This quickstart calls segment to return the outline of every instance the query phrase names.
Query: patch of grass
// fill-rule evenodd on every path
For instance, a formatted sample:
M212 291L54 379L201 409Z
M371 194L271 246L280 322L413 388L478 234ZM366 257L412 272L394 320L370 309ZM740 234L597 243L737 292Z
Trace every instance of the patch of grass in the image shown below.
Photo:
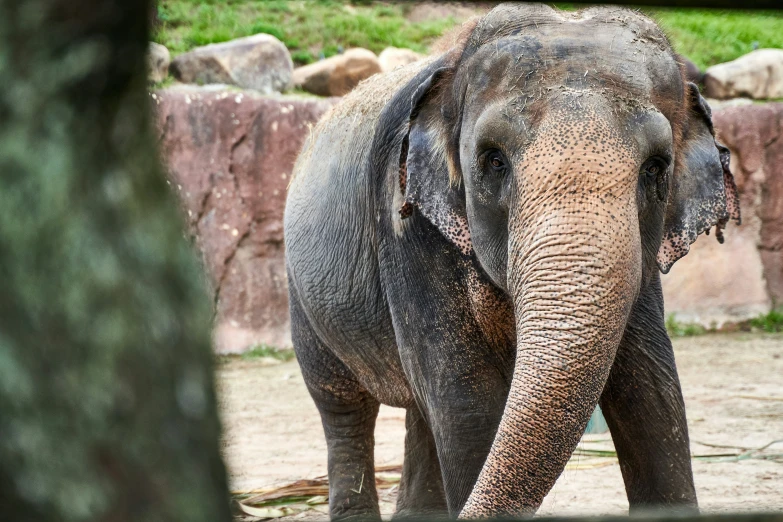
M174 78L169 76L162 81L155 83L149 85L149 90L152 91L164 89L173 86L176 82Z
M263 357L268 357L283 361L289 361L295 358L295 352L291 349L280 349L266 345L258 345L240 355L242 359L251 359Z
M682 323L676 320L676 314L671 314L667 317L665 325L669 336L673 338L680 337L688 337L702 335L709 332L706 328L701 325L693 323Z
M457 22L450 18L413 23L404 18L411 8L410 2L377 2L366 0L355 0L349 3L332 0L159 0L159 25L154 40L163 44L175 55L199 46L263 32L276 36L290 49L294 63L301 65L336 54L340 48L363 47L378 53L388 46L408 48L425 53L431 43ZM752 50L754 46L783 48L783 14L775 12L749 12L702 9L669 9L658 8L643 10L658 21L670 36L675 49L702 68L734 59ZM573 4L561 3L559 8L574 9Z
M660 8L644 10L648 15L657 20L670 37L676 51L687 57L702 69L715 64L733 60L753 50L755 45L759 48L783 48L783 15L779 12L756 12L727 11L708 9L666 9Z
M765 314L750 320L750 327L761 330L768 333L776 333L783 332L783 309L775 309Z
M327 57L338 53L340 48L363 47L378 53L388 46L409 48L419 52L426 52L428 45L456 23L452 18L413 23L405 19L406 6L401 3L365 2L344 3L332 0L301 0L297 1L263 0L160 0L158 8L160 22L154 40L167 46L174 55L187 51L197 46L221 42L262 32L274 35L287 46L296 64L307 64L323 56Z

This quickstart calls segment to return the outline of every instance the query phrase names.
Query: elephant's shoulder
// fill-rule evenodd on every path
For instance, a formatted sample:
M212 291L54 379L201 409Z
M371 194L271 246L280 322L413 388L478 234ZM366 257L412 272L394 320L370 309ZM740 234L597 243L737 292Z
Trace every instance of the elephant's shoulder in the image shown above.
M369 152L376 129L381 119L381 114L397 92L421 71L432 63L433 59L428 58L385 73L377 74L362 82L322 117L306 140L297 161L294 171L291 188L297 185L303 174L312 171L312 175L324 176L324 160L336 160L343 176L346 166L357 167L361 164L361 159ZM337 174L327 171L325 175Z

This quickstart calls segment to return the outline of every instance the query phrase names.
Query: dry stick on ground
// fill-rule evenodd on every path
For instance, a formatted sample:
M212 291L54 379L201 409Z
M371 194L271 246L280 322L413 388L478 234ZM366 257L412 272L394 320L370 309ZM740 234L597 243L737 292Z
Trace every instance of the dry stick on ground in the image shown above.
M328 480L325 475L314 479L301 480L283 486L232 493L240 509L247 515L262 518L278 518L314 508L319 505L328 504ZM705 461L736 461L749 459L771 460L783 463L783 454L761 454L767 449L776 444L783 443L783 439L772 441L758 448L712 444L693 441L698 444L710 447L741 449L741 453L727 453L711 455L693 455L693 459ZM570 469L587 469L616 464L617 455L614 450L578 448L574 451L573 458L585 457L593 459L605 459L609 461L597 462L593 461L585 463L569 462ZM402 465L391 465L376 468L376 486L379 491L392 489L399 483ZM609 442L605 440L588 442Z

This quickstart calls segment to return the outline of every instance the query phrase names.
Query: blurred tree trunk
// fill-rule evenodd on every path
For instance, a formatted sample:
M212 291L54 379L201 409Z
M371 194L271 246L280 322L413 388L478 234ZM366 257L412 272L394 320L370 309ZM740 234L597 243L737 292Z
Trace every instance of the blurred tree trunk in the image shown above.
M203 288L199 267L181 231L180 215L159 168L152 135L144 67L150 8L148 0L0 0L0 519L19 521L230 521L225 470L219 454L219 426L214 393L209 336L212 308Z

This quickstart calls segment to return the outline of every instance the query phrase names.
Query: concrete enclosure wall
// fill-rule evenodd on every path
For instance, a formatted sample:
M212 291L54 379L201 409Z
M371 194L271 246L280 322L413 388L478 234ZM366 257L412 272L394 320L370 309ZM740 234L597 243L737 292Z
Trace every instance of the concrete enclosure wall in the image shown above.
M152 94L157 111L161 152L173 186L182 201L190 233L204 257L205 267L216 296L215 348L219 353L240 352L258 344L290 347L290 329L283 246L282 219L286 189L298 150L317 119L338 100L286 96L268 97L224 88L187 86L171 88ZM713 118L720 138L732 151L732 167L741 193L743 224L739 227L728 225L725 244L719 245L713 236L701 236L686 257L679 261L663 279L667 313L675 313L678 320L700 322L706 326L740 320L763 313L783 298L783 104L742 105L716 110Z

